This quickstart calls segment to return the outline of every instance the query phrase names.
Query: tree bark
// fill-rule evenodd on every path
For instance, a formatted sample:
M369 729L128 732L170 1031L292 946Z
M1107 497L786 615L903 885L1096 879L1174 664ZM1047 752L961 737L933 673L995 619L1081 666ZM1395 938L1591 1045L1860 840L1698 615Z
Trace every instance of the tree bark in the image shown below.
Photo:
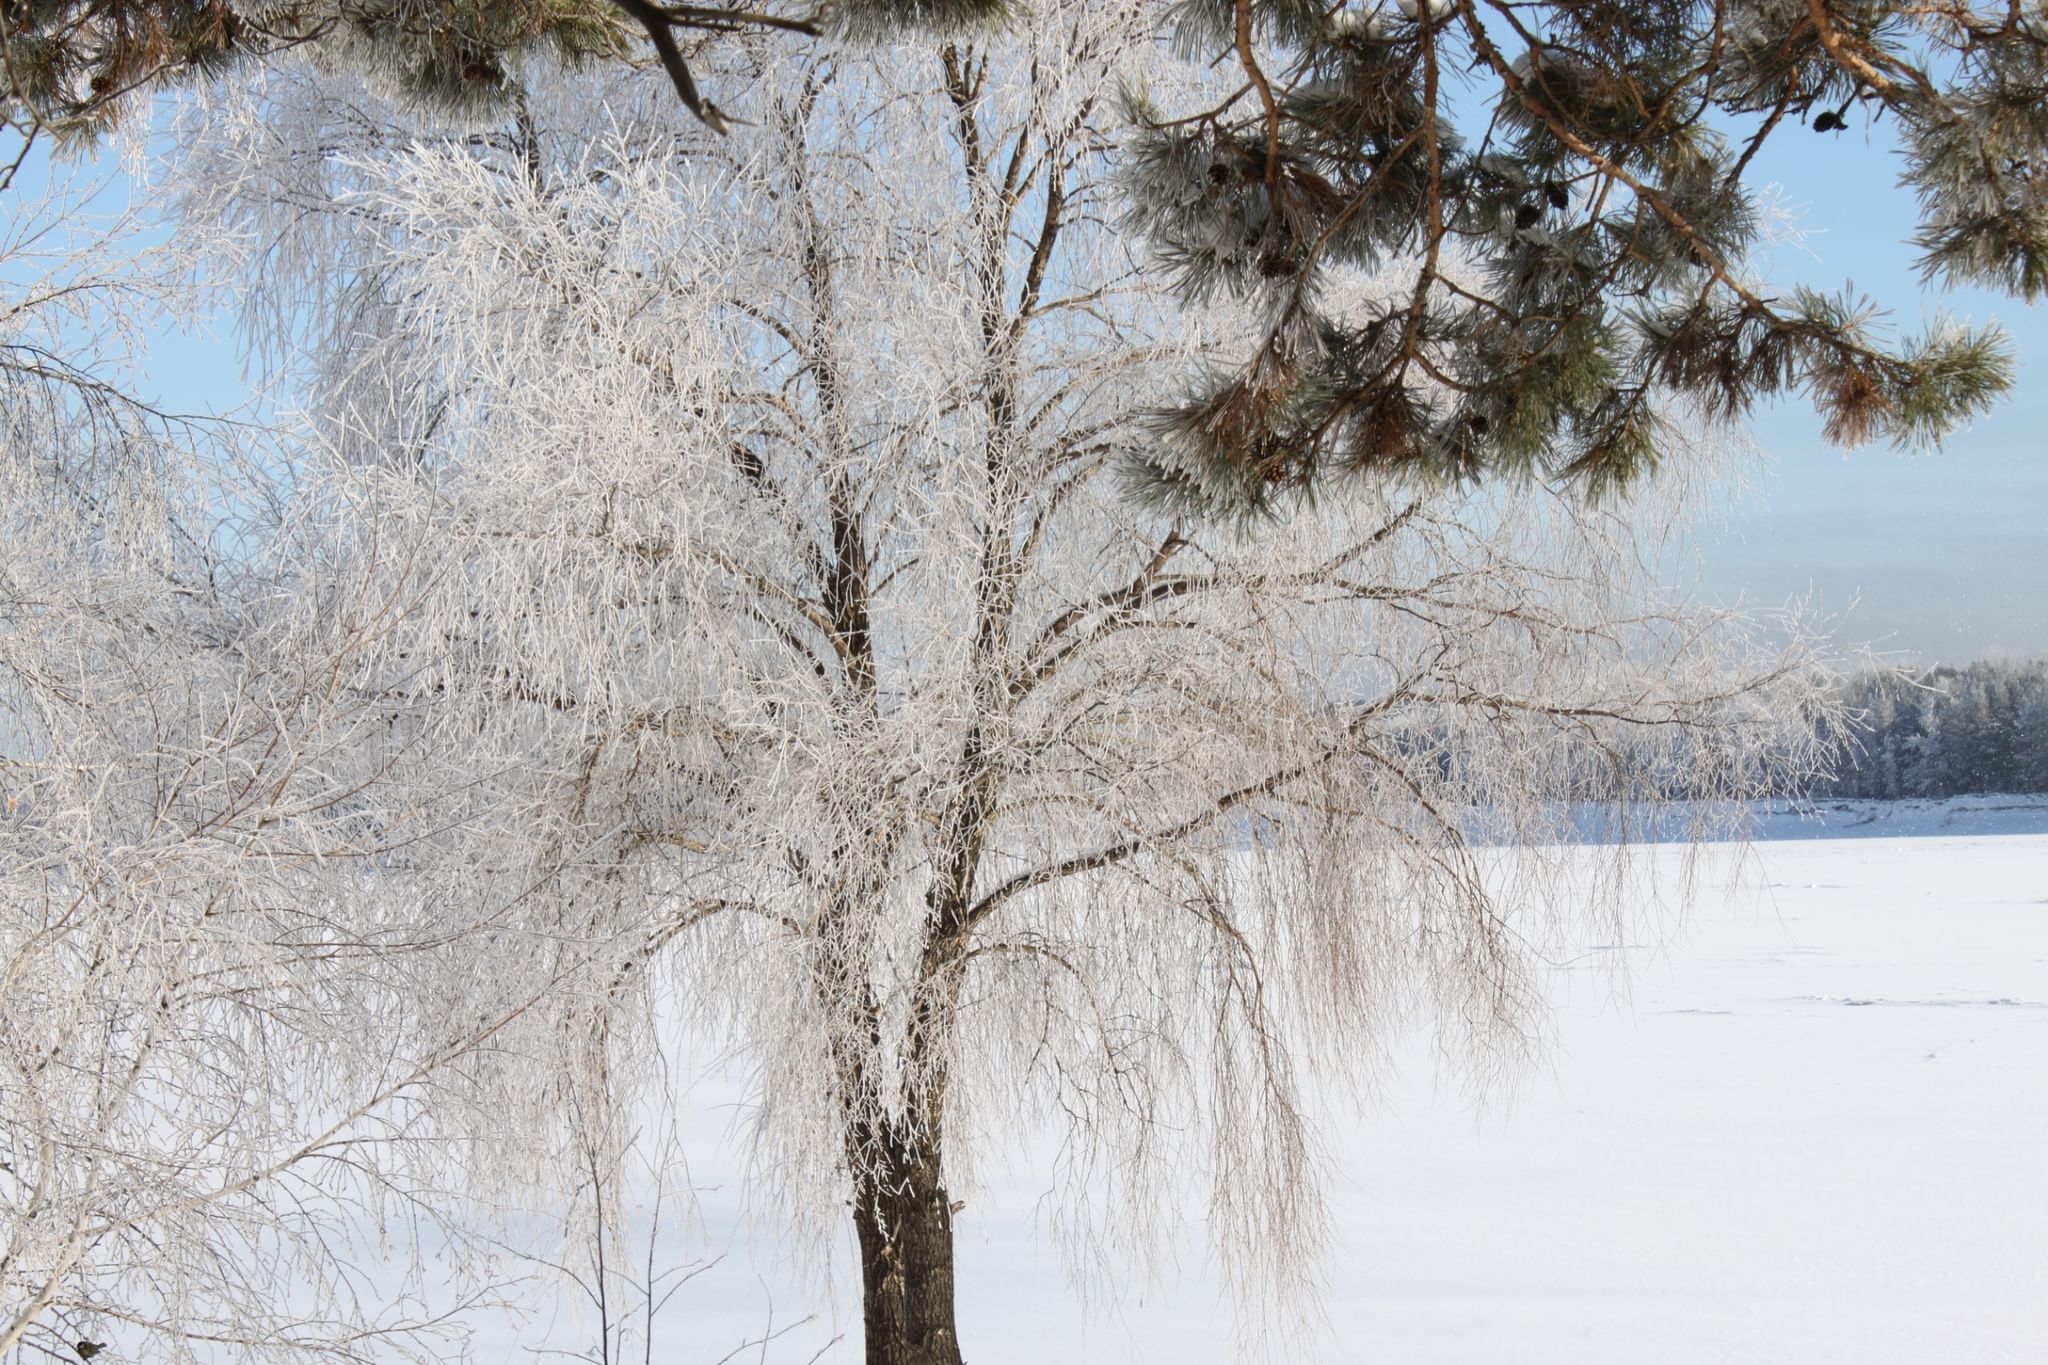
M857 1178L854 1212L862 1270L866 1365L961 1365L954 1313L954 1256L951 1201L942 1181L936 1138L921 1142L891 1133L879 1145L884 1155L877 1168Z

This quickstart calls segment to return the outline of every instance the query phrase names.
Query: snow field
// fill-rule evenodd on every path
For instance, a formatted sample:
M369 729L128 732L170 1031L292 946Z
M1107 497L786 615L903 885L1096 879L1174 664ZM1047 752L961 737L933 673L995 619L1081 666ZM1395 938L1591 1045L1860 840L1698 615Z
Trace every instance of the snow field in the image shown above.
M1685 920L1648 922L1632 944L1584 943L1547 970L1555 1031L1541 1063L1479 1101L1414 1038L1368 1113L1330 1121L1335 1223L1323 1330L1268 1350L1270 1359L1427 1365L2035 1365L2048 1360L2048 835L1825 839L1756 844L1741 861L1719 859ZM959 1218L962 1347L972 1365L1074 1362L1217 1365L1240 1358L1223 1295L1192 1225L1177 1279L1163 1286L1092 1284L1099 1311L1085 1316L1045 1233L1046 1166L1027 1157ZM704 1087L687 1141L701 1203L692 1252L727 1256L675 1299L657 1333L658 1360L715 1362L744 1340L814 1315L749 1359L858 1361L858 1289L844 1269L831 1297L805 1290L785 1246L745 1219L737 1111Z

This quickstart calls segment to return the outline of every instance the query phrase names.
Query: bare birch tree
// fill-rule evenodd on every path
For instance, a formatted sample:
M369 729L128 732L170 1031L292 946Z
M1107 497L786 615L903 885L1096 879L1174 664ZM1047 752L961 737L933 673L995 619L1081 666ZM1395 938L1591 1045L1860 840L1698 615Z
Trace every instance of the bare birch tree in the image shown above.
M814 63L737 45L723 77L763 118L719 141L672 121L653 85L550 85L503 131L420 129L361 90L285 72L257 116L212 116L188 172L190 221L212 223L281 336L295 326L318 347L316 416L335 454L336 573L347 576L349 535L377 554L354 572L415 606L349 684L388 707L412 757L393 769L473 791L468 817L406 850L403 875L463 917L513 901L531 940L581 944L606 967L520 1023L527 1041L466 1071L494 1140L471 1149L493 1182L570 1164L572 1115L644 1084L656 1021L751 1067L765 1196L814 1228L851 1214L874 1365L957 1365L952 1221L981 1156L1023 1130L1058 1129L1076 1254L1144 1245L1161 1227L1175 1170L1202 1170L1218 1263L1248 1300L1300 1282L1322 1235L1307 1083L1360 1072L1393 1022L1419 1013L1482 1064L1523 1050L1537 1003L1527 964L1550 925L1552 856L1534 850L1492 878L1475 838L1557 843L1574 802L1734 801L1800 780L1817 761L1811 646L1659 592L1652 508L1614 513L1527 487L1472 500L1449 488L1346 493L1252 532L1165 520L1119 495L1119 462L1163 439L1143 414L1198 366L1243 350L1154 291L1115 228L1107 166L1118 82L1190 80L1147 41L1138 6L1047 2L1015 38ZM480 997L529 968L502 956L471 969ZM1601 909L1630 908L1609 879Z

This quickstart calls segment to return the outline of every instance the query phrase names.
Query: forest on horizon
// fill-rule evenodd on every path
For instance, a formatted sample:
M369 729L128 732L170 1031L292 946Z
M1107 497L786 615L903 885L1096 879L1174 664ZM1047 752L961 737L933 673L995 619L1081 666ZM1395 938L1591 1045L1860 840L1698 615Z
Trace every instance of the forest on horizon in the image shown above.
M1939 665L1920 670L1879 669L1854 673L1841 685L1844 698L1864 724L1857 743L1846 753L1833 779L1819 785L1818 794L1878 799L2048 792L2048 657L1981 659L1962 666Z

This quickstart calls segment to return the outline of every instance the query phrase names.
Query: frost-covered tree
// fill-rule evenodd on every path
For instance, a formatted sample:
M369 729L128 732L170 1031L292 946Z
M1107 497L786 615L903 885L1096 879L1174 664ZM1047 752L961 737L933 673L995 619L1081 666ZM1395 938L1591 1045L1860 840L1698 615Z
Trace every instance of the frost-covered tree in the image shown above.
M1981 793L2048 791L2048 673L2042 660L1988 659L1966 665L1917 670L1888 669L1859 674L1842 685L1842 698L1863 732L1826 788L1837 795L1883 798L1914 796L1938 798Z
M0 245L0 679L0 1355L8 1359L339 1361L446 1360L449 1323L408 1300L405 1257L381 1257L423 1213L408 1150L430 1138L420 1099L454 1057L487 1043L505 1017L471 1012L426 967L456 928L444 913L420 936L421 915L386 893L373 916L353 913L363 871L436 817L424 788L398 810L374 806L379 765L391 757L388 716L341 685L404 604L334 588L310 560L279 570L277 461L232 423L180 419L134 397L133 340L189 303L180 265L138 222L97 219L94 194L67 186L51 198L16 203Z
M2014 761L2018 790L2048 794L2048 661L2036 661L2030 672L2031 686L2023 689L2016 711L2016 749Z
M1521 1049L1534 1005L1527 955L1546 930L1545 854L1489 880L1477 836L1556 842L1575 802L1739 799L1801 778L1825 745L1804 636L1778 648L1656 591L1648 503L1604 511L1527 486L1485 497L1350 489L1248 538L1134 506L1115 471L1159 442L1154 405L1202 365L1240 358L1244 332L1181 310L1116 231L1115 97L1139 71L1193 93L1207 76L1158 61L1145 4L1048 3L1002 44L898 47L855 59L802 61L771 42L732 50L715 77L757 120L717 140L684 121L655 83L544 85L503 132L423 130L357 87L284 72L256 107L201 119L186 222L225 241L266 335L309 343L315 416L334 454L335 566L415 606L350 684L388 708L409 755L390 780L459 784L469 813L392 864L464 920L497 905L536 942L576 943L609 965L525 1020L505 1066L476 1059L477 1169L496 1188L545 1183L588 1147L591 1106L645 1093L651 1029L675 1028L697 1058L737 1056L752 1082L763 1200L817 1229L852 1221L870 1362L957 1363L952 1222L984 1156L1021 1131L1056 1128L1074 1251L1155 1246L1177 1170L1207 1174L1207 1229L1240 1291L1299 1284L1321 1229L1306 1082L1363 1069L1392 1020L1419 1012L1482 1060ZM500 954L464 976L481 1000L526 964ZM1626 910L1612 879L1587 893L1605 912ZM1375 281L1351 280L1358 308L1378 306Z

